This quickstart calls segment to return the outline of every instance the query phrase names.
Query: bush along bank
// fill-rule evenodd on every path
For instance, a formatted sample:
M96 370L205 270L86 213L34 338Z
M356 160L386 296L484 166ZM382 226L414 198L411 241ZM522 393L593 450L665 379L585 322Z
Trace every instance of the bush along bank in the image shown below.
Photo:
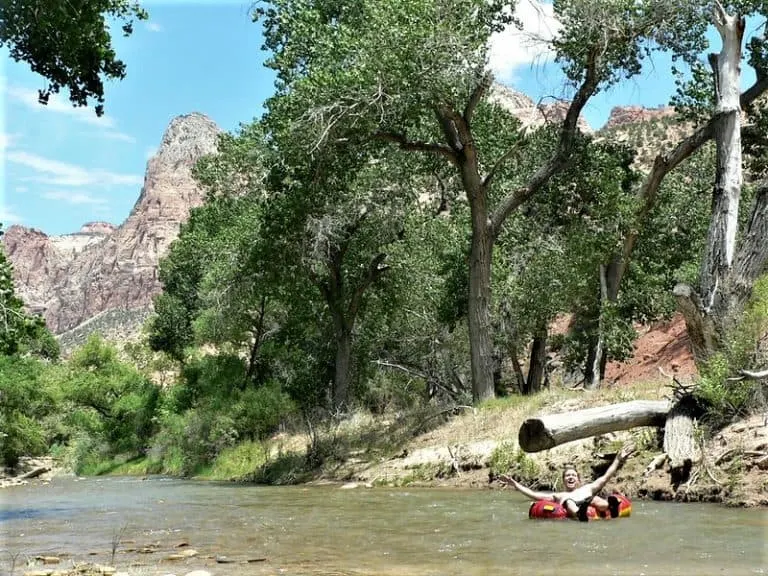
M53 456L60 469L83 475L142 475L155 474L280 485L307 482L356 482L373 485L489 487L499 473L512 474L523 482L539 488L557 489L563 465L575 464L585 478L600 473L623 440L632 437L639 449L612 482L629 497L722 502L739 505L768 505L768 483L765 478L768 429L762 416L753 415L714 429L703 423L697 434L705 456L687 482L674 486L666 469L648 469L661 452L659 429L644 428L572 442L535 455L520 451L516 437L523 420L536 414L561 412L636 399L661 399L668 391L665 382L643 383L579 393L555 386L532 396L513 395L474 406L441 407L416 401L408 407L376 413L360 408L340 417L302 417L296 403L274 383L255 387L242 385L244 365L231 356L203 356L185 365L175 383L160 387L135 366L120 359L115 347L94 337L64 363L43 363L21 358L5 358L0 361L4 396L15 401L3 405L4 465L16 469L24 456Z

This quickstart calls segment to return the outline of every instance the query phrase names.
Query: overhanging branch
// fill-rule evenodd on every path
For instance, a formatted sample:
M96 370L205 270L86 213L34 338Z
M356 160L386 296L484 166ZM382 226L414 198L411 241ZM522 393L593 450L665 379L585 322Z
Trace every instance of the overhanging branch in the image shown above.
M584 79L569 107L564 120L561 126L559 142L556 151L548 161L532 176L527 185L506 196L493 212L490 224L492 236L497 236L503 223L507 217L541 188L548 183L554 175L565 167L574 141L578 119L584 107L597 88L600 78L598 72L601 57L605 50L604 46L593 46L588 56Z
M438 154L446 157L453 162L457 162L456 154L449 146L438 143L430 143L410 140L403 134L391 132L379 132L374 136L381 140L396 143L401 149L409 151L417 151Z
M491 85L493 77L490 73L486 73L473 91L465 108L463 115L464 119L467 124L471 123L473 115L478 105Z

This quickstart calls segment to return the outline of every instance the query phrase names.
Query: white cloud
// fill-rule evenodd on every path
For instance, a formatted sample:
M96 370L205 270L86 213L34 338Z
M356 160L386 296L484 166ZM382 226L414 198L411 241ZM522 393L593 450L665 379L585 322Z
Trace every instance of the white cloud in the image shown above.
M154 146L151 146L146 148L145 153L145 158L148 160L154 156L158 151L158 148Z
M505 30L492 36L490 41L489 62L490 68L499 80L510 81L519 67L545 59L552 54L550 42L562 26L554 16L552 4L539 2L538 0L522 0L516 6L515 15L523 25L522 31L513 25L508 26Z
M101 205L106 204L107 200L103 198L99 198L86 193L71 191L64 191L58 190L56 191L50 191L42 193L41 196L46 199L64 202L75 205L86 205L84 204Z
M142 176L130 174L123 174L100 170L91 170L78 166L42 157L22 151L7 153L6 161L31 168L37 175L21 179L59 186L78 187L83 186L100 187L123 186L140 186L143 182Z
M129 142L136 142L135 138L117 130L115 119L105 114L99 117L92 108L74 106L59 94L51 95L46 106L39 103L39 91L23 87L11 85L3 88L9 98L31 109L36 112L45 111L66 115L78 121L101 129L99 135L107 138Z
M14 190L16 193L21 194L27 193L29 189L25 186L16 186Z
M146 25L146 29L151 32L155 32L155 33L163 31L163 27L158 23L153 21L149 21Z
M12 146L12 144L14 137L8 134L0 133L0 151L4 150Z

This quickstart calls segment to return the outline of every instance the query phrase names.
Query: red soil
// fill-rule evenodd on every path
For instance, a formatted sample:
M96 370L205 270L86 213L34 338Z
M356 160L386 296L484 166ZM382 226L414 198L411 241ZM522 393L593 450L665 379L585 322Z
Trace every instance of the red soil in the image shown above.
M697 374L683 317L678 314L671 321L656 323L646 327L638 327L639 336L634 345L634 355L623 363L612 362L607 365L605 378L607 383L621 385L639 381L649 381L669 378L660 373L660 368L666 375L673 375L685 380Z

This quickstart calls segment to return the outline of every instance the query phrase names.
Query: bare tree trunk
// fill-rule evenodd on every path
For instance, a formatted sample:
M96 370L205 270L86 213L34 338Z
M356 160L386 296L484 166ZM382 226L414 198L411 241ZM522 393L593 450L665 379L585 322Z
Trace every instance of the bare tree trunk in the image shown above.
M604 322L603 307L609 304L606 270L605 265L600 265L599 269L600 293L600 302L598 312L598 329L594 352L591 364L588 368L585 384L585 388L590 389L598 389L604 374L605 359Z
M732 299L732 272L736 250L736 236L738 229L738 216L742 182L742 153L741 138L740 69L741 47L745 23L743 17L726 14L720 5L716 5L715 22L724 46L719 54L709 56L715 74L718 123L715 132L717 155L717 172L713 195L712 213L705 252L701 264L698 293L686 286L679 285L674 289L679 308L684 315L696 361L700 365L719 349L727 331L740 315L741 311Z
M682 140L669 152L657 156L650 171L643 181L638 193L640 202L634 224L625 237L621 253L616 255L608 267L608 296L610 301L616 302L621 284L629 265L636 242L646 223L648 218L656 203L658 191L665 177L673 170L697 151L706 143L715 137L720 120L719 114L715 114L709 121ZM755 83L737 97L741 108L746 109L768 90L768 76L758 74ZM730 36L729 42L723 41L723 54L728 53L728 63L738 63L731 56L741 54L741 32L734 30L725 33ZM681 310L685 307L694 309L699 305L689 297L692 292L691 287L681 286L675 289ZM702 334L705 329L701 318L697 320L688 315L693 324L688 324L689 329ZM701 351L709 348L706 339L702 336L694 347ZM756 237L768 239L768 230L763 229ZM732 91L738 90L739 82L732 84ZM739 67L729 69L728 76ZM721 14L715 14L715 20L721 19ZM754 248L759 244L752 243ZM764 219L768 214L763 214Z
M526 379L519 361L518 357L516 353L517 351L516 347L512 350L511 360L518 387L518 389L521 394L524 393L526 385Z
M684 397L671 408L665 423L663 448L669 459L669 465L673 483L676 486L688 480L692 467L700 462L702 454L695 436L695 403L691 397Z
M345 409L348 401L349 386L351 375L351 363L352 339L350 331L344 328L336 334L337 346L335 362L335 373L333 393L333 404L335 409L340 410Z
M541 390L544 378L546 365L546 355L548 332L546 324L540 326L532 342L528 373L525 387L523 391L524 394L533 394Z

